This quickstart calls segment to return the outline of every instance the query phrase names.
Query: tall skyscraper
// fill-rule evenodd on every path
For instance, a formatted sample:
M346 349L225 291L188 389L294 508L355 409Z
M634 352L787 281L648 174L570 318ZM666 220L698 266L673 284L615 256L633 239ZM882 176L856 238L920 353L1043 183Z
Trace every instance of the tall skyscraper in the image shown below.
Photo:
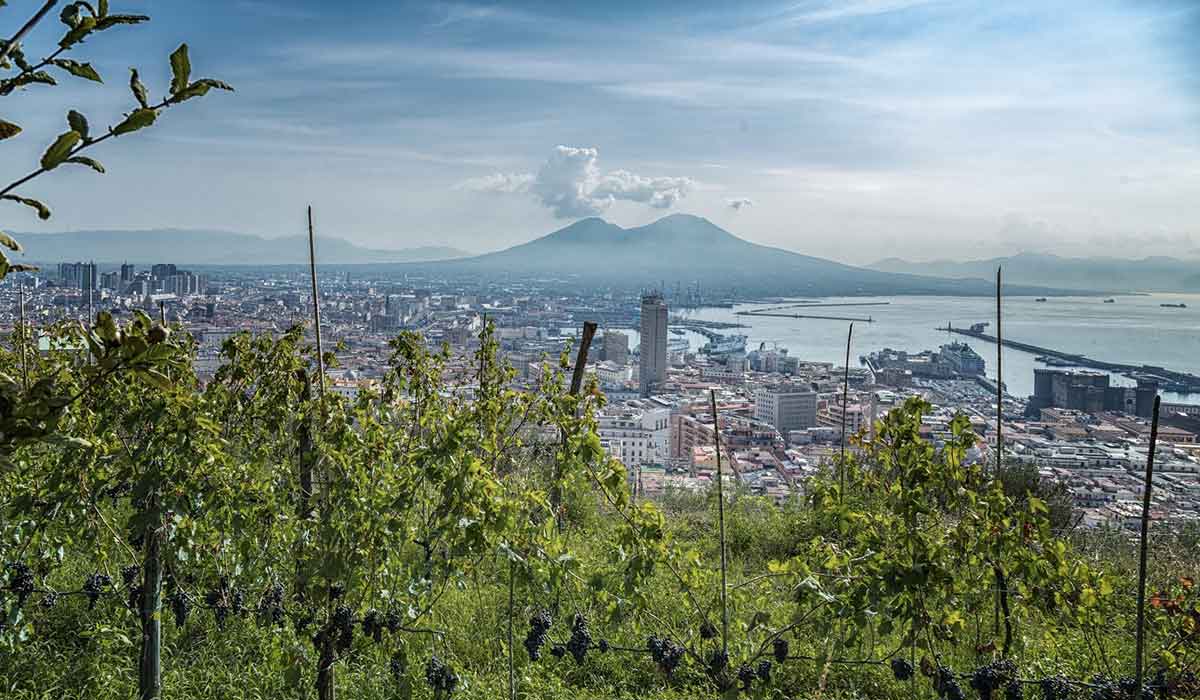
M621 365L627 364L629 357L629 340L627 334L617 331L607 329L603 337L602 351L603 355L602 359Z
M123 263L120 269L120 282L127 284L133 281L135 274L135 267L133 264Z
M668 340L668 309L666 303L660 293L652 292L643 296L641 303L639 384L642 395L649 396L666 378Z
M80 275L79 282L81 290L94 290L99 288L99 279L95 262L94 261L80 266Z

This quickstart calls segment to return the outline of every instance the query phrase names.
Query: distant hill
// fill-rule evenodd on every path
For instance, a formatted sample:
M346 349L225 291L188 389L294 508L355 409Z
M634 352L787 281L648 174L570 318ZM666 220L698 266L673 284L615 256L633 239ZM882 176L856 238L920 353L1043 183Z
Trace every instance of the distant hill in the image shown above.
M1088 258L1063 257L1047 254L1024 252L1013 256L970 261L911 262L896 258L889 258L870 265L871 269L889 272L957 277L981 277L994 276L997 266L1003 266L1005 280L1015 284L1046 285L1093 290L1184 292L1200 292L1200 266L1197 262L1167 257L1149 257L1138 260L1126 260L1100 257Z
M493 253L421 266L448 274L513 275L567 278L601 285L645 287L699 281L706 289L736 290L738 296L932 294L967 296L994 294L994 284L984 279L948 279L865 269L746 241L703 218L675 213L645 226L626 229L598 218L584 219L530 242ZM1008 294L1066 294L1062 284L1043 287L1008 286Z
M24 247L26 260L48 262L93 260L108 263L128 262L143 264L166 262L197 265L274 264L305 264L309 261L307 236L269 238L221 231L156 229L152 230L101 230L43 234L39 233L14 234ZM418 262L463 257L470 254L452 247L432 246L393 250L383 250L360 247L343 239L318 236L316 242L318 261L323 264L348 264Z

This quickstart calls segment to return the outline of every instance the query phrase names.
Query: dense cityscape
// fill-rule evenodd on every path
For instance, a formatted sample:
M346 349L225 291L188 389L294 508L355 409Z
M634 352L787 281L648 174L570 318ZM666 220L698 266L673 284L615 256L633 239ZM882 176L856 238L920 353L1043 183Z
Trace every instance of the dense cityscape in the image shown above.
M495 283L369 273L346 266L319 275L320 310L326 347L336 347L339 366L327 372L332 390L350 397L382 376L389 355L387 341L403 330L419 330L430 344L446 344L453 353L454 382L469 390L474 377L471 357L485 323L491 323L518 385L533 387L543 369L577 338L584 321L598 322L600 331L588 350L586 370L608 398L598 426L604 447L627 467L632 492L654 499L672 491L699 491L713 482L717 462L709 390L716 389L723 463L745 490L782 502L803 493L805 481L841 448L842 435L870 434L876 421L910 396L920 395L934 406L921 431L936 442L945 437L954 416L966 413L979 439L969 459L994 460L995 386L978 348L953 340L936 348L876 349L851 359L850 367L805 358L796 349L763 344L752 348L733 324L702 321L675 311L707 305L731 305L730 298L706 299L698 286L636 293L612 291L564 295L561 286L532 279ZM104 266L90 263L62 263L37 273L10 276L3 284L4 308L0 323L8 332L23 318L34 328L64 319L86 319L105 309L119 317L140 309L185 328L197 341L196 369L202 379L216 372L221 344L236 332L278 333L295 324L311 324L312 306L309 271L297 267L188 270L174 264ZM1005 396L1003 404L1005 458L1036 466L1042 478L1067 484L1083 526L1135 528L1140 520L1143 466L1147 458L1150 408L1159 388L1153 376L1136 377L1136 386L1111 386L1108 372L1051 365L1035 370L1033 397ZM1178 523L1200 519L1200 406L1164 402L1156 458L1155 521ZM686 336L707 338L697 348Z

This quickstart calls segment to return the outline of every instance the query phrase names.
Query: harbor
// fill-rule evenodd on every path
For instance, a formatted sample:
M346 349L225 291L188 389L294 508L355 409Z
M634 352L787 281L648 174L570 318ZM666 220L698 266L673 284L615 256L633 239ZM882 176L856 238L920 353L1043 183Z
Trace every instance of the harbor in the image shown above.
M1084 355L1071 353L1004 338L1001 342L1003 346L1023 351L1036 356L1039 361L1055 366L1072 366L1103 370L1114 373L1118 373L1135 380L1148 380L1157 382L1161 390L1182 394L1200 393L1200 376L1184 372L1175 371L1156 366L1109 362L1088 357ZM949 324L936 330L962 335L995 344L997 341L996 337L985 332L989 324L985 323L977 323L967 328L955 327Z

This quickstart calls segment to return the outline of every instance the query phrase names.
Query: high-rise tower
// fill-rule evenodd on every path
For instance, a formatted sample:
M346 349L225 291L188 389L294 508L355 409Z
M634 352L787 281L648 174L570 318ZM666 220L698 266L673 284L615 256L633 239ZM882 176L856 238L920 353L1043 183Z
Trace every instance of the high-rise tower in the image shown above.
M643 296L641 302L640 347L639 381L641 394L648 397L666 378L668 339L668 306L659 292L653 292Z

